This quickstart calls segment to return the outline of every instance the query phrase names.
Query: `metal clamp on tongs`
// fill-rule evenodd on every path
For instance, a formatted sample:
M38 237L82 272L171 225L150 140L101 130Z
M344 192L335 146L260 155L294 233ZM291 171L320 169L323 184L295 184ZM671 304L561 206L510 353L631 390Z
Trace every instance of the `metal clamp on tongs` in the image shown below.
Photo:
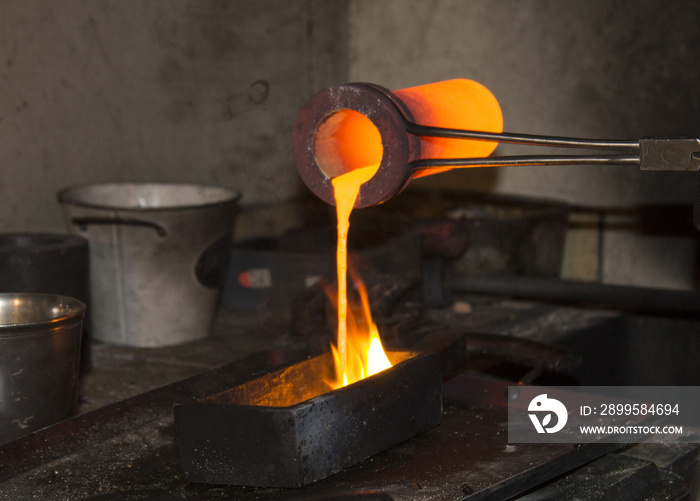
M365 145L358 145L343 152L338 150L338 144L349 139L340 133L347 113L359 113L367 119L370 128L376 128L381 145L376 155L380 166L375 176L363 185L355 207L360 208L379 204L398 194L418 173L432 170L459 167L529 166L540 165L638 165L643 170L662 170L695 171L700 170L700 138L645 138L638 140L600 140L455 129L417 124L409 107L395 93L374 84L354 83L325 89L311 98L300 111L293 130L293 149L297 168L306 185L320 198L330 204L334 204L333 189L329 179L360 166L347 163L347 154ZM459 158L422 158L421 140L429 137L459 139L537 146L600 150L608 153L593 155L541 155Z

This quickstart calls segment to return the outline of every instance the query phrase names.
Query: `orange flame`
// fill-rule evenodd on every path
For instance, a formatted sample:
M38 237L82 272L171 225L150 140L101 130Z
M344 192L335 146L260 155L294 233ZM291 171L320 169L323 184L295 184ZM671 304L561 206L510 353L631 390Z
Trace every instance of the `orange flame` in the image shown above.
M377 327L372 319L365 285L355 277L357 289L360 297L360 308L349 308L347 318L347 355L345 364L341 363L340 354L335 346L331 346L335 363L335 380L327 382L333 389L342 387L378 373L392 366L383 348Z

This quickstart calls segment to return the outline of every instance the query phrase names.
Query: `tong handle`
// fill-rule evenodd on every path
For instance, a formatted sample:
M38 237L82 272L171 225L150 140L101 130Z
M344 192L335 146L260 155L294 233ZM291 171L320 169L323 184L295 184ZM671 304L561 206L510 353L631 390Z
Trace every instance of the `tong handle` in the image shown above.
M454 158L422 159L413 161L408 164L409 170L413 172L424 169L452 167L482 167L540 165L638 165L643 171L700 171L700 138L675 138L649 137L638 140L596 140L575 138L461 130L420 125L406 119L406 128L408 132L423 137L436 137L490 141L524 145L623 151L630 154L605 155L559 156L544 155L534 156L512 156L477 158ZM695 227L700 231L700 181L693 202L693 218Z
M562 165L640 165L640 156L610 155L595 156L591 155L575 156L561 156L539 155L537 156L514 156L467 158L452 158L422 159L413 161L408 164L410 171L414 171L433 168L458 167L494 167L517 166Z
M613 140L591 139L512 133L505 132L499 133L428 126L415 123L408 120L404 117L406 130L412 134L424 137L434 137L458 139L470 139L522 145L558 147L606 150L622 150L635 152L639 151L639 141L633 140Z

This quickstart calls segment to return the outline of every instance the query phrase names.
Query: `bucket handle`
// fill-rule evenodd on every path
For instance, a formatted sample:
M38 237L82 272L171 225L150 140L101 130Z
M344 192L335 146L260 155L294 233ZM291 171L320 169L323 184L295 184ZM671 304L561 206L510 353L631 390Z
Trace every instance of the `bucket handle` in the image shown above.
M90 217L82 217L80 218L73 218L72 223L80 228L81 231L86 231L88 225L124 225L148 227L154 229L158 236L163 237L167 235L166 229L159 225L151 222L128 218L112 218Z

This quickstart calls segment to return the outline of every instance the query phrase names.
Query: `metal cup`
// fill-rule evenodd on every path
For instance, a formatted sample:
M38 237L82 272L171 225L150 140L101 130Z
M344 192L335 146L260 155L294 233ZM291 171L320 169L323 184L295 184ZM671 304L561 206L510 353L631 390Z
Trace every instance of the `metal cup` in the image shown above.
M0 444L8 442L31 432L72 416L75 412L77 403L82 322L86 307L82 302L66 296L32 293L2 293L0 297Z

